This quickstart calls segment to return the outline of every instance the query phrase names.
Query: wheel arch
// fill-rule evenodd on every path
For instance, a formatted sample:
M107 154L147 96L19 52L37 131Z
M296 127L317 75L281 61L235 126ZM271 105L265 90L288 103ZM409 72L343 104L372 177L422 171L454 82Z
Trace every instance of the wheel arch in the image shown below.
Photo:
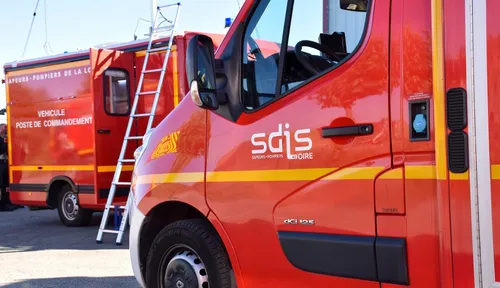
M52 178L48 185L47 186L47 191L46 202L49 207L54 209L57 208L57 200L58 194L61 190L61 188L65 185L69 185L74 192L78 192L75 184L72 179L67 176L57 176L53 178Z
M217 236L222 244L229 259L232 267L236 275L240 276L239 264L235 258L235 252L232 245L225 245L230 242L225 231L221 231L223 228L214 216L214 214L209 211L205 214L193 206L184 202L176 201L165 201L155 206L147 215L140 230L139 243L139 258L141 270L141 274L145 277L147 255L152 244L155 238L162 229L169 224L179 220L196 219L204 220ZM211 222L215 219L216 223ZM238 287L244 287L238 284ZM237 279L241 279L239 276Z
M220 239L223 246L224 247L230 261L231 266L233 270L236 283L238 288L245 287L238 258L230 237L217 216L214 212L210 210L208 214L208 219L212 226L215 230Z

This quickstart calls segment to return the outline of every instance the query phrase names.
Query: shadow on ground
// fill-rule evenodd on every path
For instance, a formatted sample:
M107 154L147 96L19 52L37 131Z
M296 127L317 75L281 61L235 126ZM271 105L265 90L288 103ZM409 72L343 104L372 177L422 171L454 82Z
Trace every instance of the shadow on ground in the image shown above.
M98 245L95 241L102 216L102 213L94 213L91 225L84 227L67 227L62 224L58 215L57 210L50 210L30 211L26 208L22 208L11 212L0 212L0 233L1 237L0 246L0 254L7 253L60 249L85 250L114 249L128 249L128 226L123 237L122 245L119 246L115 244L116 234L105 234L103 238L103 243ZM111 212L108 222L112 227L114 219Z
M140 287L133 276L126 276L122 277L66 277L62 278L40 279L33 279L10 284L0 285L0 287L13 288L34 288L57 287L86 287L90 288L95 287L103 288L108 287L118 287L122 288L135 287L133 288Z

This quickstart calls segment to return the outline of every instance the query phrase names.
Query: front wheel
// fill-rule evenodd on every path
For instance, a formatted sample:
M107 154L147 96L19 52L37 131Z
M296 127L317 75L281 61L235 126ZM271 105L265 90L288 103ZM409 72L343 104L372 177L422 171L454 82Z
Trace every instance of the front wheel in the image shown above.
M79 206L77 194L73 191L70 186L66 185L67 186L63 186L59 194L58 201L58 211L61 222L66 226L73 227L82 226L86 226L90 224L92 217L93 211L88 209L83 208Z
M211 228L202 221L197 219L177 221L168 225L162 229L155 239L152 245L147 258L146 279L147 287L178 288L230 288L234 287L231 280L231 266L226 253L218 238Z

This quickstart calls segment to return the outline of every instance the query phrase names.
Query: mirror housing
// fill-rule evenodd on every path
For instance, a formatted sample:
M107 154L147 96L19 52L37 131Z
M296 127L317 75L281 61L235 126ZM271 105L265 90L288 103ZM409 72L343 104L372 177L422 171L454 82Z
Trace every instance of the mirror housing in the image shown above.
M357 12L366 12L367 10L368 4L368 0L340 0L340 8L343 10L345 10Z
M214 45L212 39L205 35L197 34L189 41L186 52L186 72L188 83L190 87L191 98L196 105L202 108L212 110L217 110L219 107L217 96L216 81L215 66Z

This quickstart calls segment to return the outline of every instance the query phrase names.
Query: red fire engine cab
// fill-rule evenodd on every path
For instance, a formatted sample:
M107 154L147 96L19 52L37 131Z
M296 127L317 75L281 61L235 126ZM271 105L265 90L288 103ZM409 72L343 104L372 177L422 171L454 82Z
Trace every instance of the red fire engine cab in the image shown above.
M445 288L500 287L500 192L500 149L496 149L500 142L500 84L500 2L495 0L397 0L249 1L245 3L217 50L209 36L197 35L188 43L186 65L190 93L149 135L137 152L137 161L133 174L133 201L131 211L130 253L135 276L143 287L282 287ZM258 39L277 43L279 49L267 54L259 49Z

